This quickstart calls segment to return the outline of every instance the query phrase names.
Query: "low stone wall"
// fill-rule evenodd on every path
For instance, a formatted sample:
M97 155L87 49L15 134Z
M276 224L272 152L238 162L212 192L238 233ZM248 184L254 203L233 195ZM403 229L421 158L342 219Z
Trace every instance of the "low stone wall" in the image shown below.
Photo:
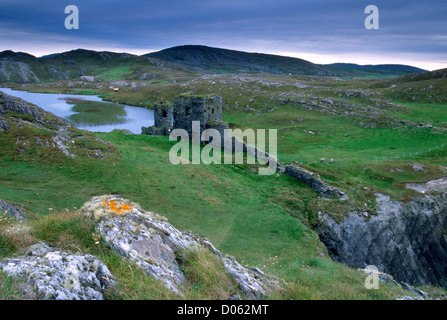
M285 169L284 173L289 176L294 178L308 185L317 193L321 196L325 198L341 198L346 197L345 193L344 193L337 189L329 186L323 182L321 180L317 175L303 168L300 168L293 165L288 165Z

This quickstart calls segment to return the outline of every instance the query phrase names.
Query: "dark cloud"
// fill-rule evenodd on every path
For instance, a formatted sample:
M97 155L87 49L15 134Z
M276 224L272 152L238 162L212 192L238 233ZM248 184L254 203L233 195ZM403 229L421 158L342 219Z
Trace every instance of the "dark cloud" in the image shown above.
M58 52L62 48L83 46L87 48L96 43L96 47L146 50L150 51L182 44L200 44L247 50L247 51L313 53L319 55L335 55L348 57L355 52L365 56L373 54L391 57L404 53L407 58L413 55L415 61L421 61L425 57L432 62L445 63L447 48L447 2L443 0L420 1L382 0L367 1L327 0L236 0L217 1L207 0L173 0L167 1L119 0L70 0L65 3L61 0L0 0L0 49L9 49L7 45L16 46L21 42L24 49L29 42L29 52L37 50L33 47L39 38L42 43L47 43L47 50ZM64 26L64 7L70 4L77 5L80 11L80 30L66 30ZM380 12L380 30L366 30L363 25L365 17L364 8L370 4L378 5Z

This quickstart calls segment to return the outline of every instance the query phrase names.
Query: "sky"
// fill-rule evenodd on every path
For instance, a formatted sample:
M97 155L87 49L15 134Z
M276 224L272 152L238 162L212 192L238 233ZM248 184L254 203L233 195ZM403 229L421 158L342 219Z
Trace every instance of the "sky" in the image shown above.
M0 0L0 51L9 50L26 52L38 56L81 48L86 49L143 54L179 45L194 44L252 52L268 53L296 57L322 64L341 62L363 64L406 64L429 70L447 68L447 0L283 0L56 0ZM66 30L64 22L68 15L64 12L67 5L76 5L79 10L79 29ZM366 30L364 23L368 16L364 9L369 5L375 5L379 10L379 29Z

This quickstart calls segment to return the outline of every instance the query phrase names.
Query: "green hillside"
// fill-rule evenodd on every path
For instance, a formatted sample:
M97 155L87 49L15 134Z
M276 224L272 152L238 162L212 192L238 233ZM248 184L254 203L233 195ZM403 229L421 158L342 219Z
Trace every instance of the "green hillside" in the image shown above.
M339 76L344 74L331 68L311 63L305 60L301 59L258 53L252 53L202 46L190 46L179 46L148 54L146 56L152 57L171 62L198 72L209 73L250 73L273 74L295 74L325 76Z
M107 80L135 80L170 79L173 77L181 78L190 73L177 66L157 59L137 56L125 53L99 52L89 50L80 49L38 58L24 53L17 53L10 51L4 51L0 53L0 82L15 83L35 83L73 79L83 76L98 76Z
M47 159L37 153L16 155L14 149L3 148L0 154L0 178L2 182L0 198L23 205L32 217L26 230L33 228L30 234L25 233L12 237L6 233L0 233L0 242L7 244L0 251L0 257L5 257L29 244L39 240L71 250L78 248L99 256L110 265L113 273L120 275L120 291L112 294L108 298L170 299L175 298L154 281L122 266L106 248L98 249L91 237L91 222L84 221L72 213L93 195L114 193L137 202L144 208L165 215L178 229L187 230L208 238L222 251L235 257L244 264L258 267L265 271L285 279L290 283L287 289L274 298L289 299L389 299L403 294L402 290L391 285L383 285L379 291L368 291L363 287L364 277L361 273L333 262L328 256L317 235L310 227L305 203L315 197L310 190L287 177L263 177L252 171L250 166L173 166L167 161L169 148L174 144L165 137L152 137L115 132L96 136L118 147L119 159L95 159L86 157ZM2 146L9 146L19 133L13 130L0 136ZM30 135L29 145L35 148Z
M6 51L0 52L0 83L39 83L59 81L74 79L84 76L95 76L104 80L126 80L145 81L149 83L167 81L171 83L188 79L199 74L242 74L303 75L354 78L375 78L394 77L407 74L412 72L417 73L423 70L407 66L360 66L347 64L325 65L320 65L301 59L275 55L258 53L252 53L202 46L194 46L188 45L175 47L139 56L126 53L117 53L104 51L100 52L82 49L48 55L38 58L28 54L20 52Z
M224 73L203 75L189 66L162 61L157 58L77 51L38 59L25 55L20 58L31 64L47 66L49 60L62 69L68 60L73 74L87 65L85 75L100 77L87 81L76 79L19 86L23 90L103 94L107 100L151 108L158 99L170 102L180 94L219 94L223 100L223 119L233 128L276 129L278 134L278 157L283 164L298 163L320 176L323 181L347 194L348 200L322 200L309 186L283 174L260 177L257 165L172 165L169 161L169 150L175 144L166 137L127 134L121 131L93 133L69 126L62 130L49 114L41 121L30 113L3 111L4 99L0 93L0 124L7 129L0 130L0 199L23 207L28 213L27 220L15 235L8 232L15 223L5 219L0 222L0 258L7 257L40 240L65 249L94 254L107 263L120 280L117 291L107 292L107 299L179 299L159 283L130 267L104 246L96 245L93 233L94 223L77 215L77 210L94 195L115 194L138 203L145 209L167 217L175 227L207 238L222 252L233 256L244 265L255 267L285 280L289 286L269 298L276 299L392 299L409 293L391 283L381 285L379 290L367 290L364 285L365 275L353 268L334 262L314 229L318 222L318 214L327 212L340 221L349 212L361 209L375 215L375 192L389 194L393 200L410 201L417 193L405 187L407 183L425 182L445 176L447 165L447 115L445 70L406 76L390 80L352 79L320 76ZM230 280L219 273L219 286L225 287L225 295L219 295L217 285L210 284L209 277L192 276L188 283L187 299L226 297L234 289ZM82 112L79 121L95 121L93 113L106 112L107 121L114 121L122 115L122 107L87 102L77 104L76 110ZM0 297L15 296L15 280L0 273ZM153 61L145 66L154 72L154 80L134 80L143 61ZM206 261L211 258L190 252L190 267L200 257ZM440 288L422 287L427 291L445 295ZM69 146L65 149L51 144L62 140ZM119 87L119 92L112 92L111 85ZM223 60L222 66L232 67Z

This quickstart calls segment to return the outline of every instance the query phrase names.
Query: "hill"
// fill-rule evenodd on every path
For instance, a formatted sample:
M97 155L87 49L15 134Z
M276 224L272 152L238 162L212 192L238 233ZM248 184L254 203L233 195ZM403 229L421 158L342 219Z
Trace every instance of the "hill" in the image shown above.
M252 73L275 74L293 74L323 76L339 76L344 75L344 73L329 67L312 63L302 59L259 53L253 53L195 45L185 45L162 50L158 52L150 53L144 56L152 57L178 64L188 69L203 73Z
M391 77L402 76L408 74L414 74L426 72L427 71L416 67L405 65L388 64L374 65L361 65L349 63L335 63L327 65L343 71L350 72L359 76L365 75L363 76Z
M124 262L102 241L95 240L97 224L76 214L76 210L94 195L107 194L120 195L168 218L175 227L206 237L223 253L232 255L244 265L255 266L265 272L285 280L290 285L276 298L293 299L390 299L406 294L393 284L383 284L379 291L369 291L363 287L364 275L360 272L332 261L311 225L308 215L309 204L318 200L311 189L298 185L295 180L283 175L273 178L259 175L253 171L255 165L199 166L172 166L168 160L168 152L174 143L166 137L128 135L122 132L95 134L79 130L25 102L3 94L2 101L4 129L0 130L0 179L2 183L0 198L10 203L22 206L30 218L22 223L19 233L9 233L17 224L2 221L0 225L0 259L8 258L35 243L44 242L59 251L94 254L104 262L118 281L117 291L108 292L106 299L159 299L176 298L162 286L138 271L130 261ZM204 270L198 277L189 271L193 263L203 262L206 267L211 259L187 255L183 265L186 279L188 299L203 298L215 298L216 285L208 288L215 278ZM10 280L0 272L0 297L4 283ZM232 284L223 296L235 294ZM224 273L219 272L224 282L229 283Z
M126 53L117 53L104 51L100 52L90 50L78 49L62 53L50 55L38 58L28 54L19 52L7 51L0 52L0 82L9 83L35 83L73 79L85 75L94 76L98 76L104 79L123 80L136 80L169 79L173 77L182 77L189 72L177 66L154 58L137 56Z
M371 87L383 89L383 94L390 98L399 101L406 102L431 103L429 104L438 103L443 104L447 103L447 68L438 70L408 75L375 84Z
M66 52L50 54L38 58L29 54L7 50L0 53L0 83L38 83L59 81L73 79L83 76L97 76L105 80L120 80L167 81L171 83L184 79L190 79L192 75L203 74L219 74L240 73L283 75L297 75L360 78L374 78L393 77L425 71L414 67L399 65L362 66L346 63L327 65L316 64L302 59L261 53L253 53L196 45L185 45L166 49L140 56L124 53L78 49Z
M4 111L0 118L0 182L0 200L21 206L37 219L23 223L35 238L29 239L28 233L17 236L6 233L0 234L0 240L7 244L0 247L0 257L9 257L25 247L20 239L42 241L59 249L80 251L97 255L120 281L119 292L107 294L107 298L173 298L162 290L119 260L93 239L94 225L73 212L95 195L113 194L140 203L142 207L165 216L175 227L209 239L223 253L232 255L239 261L285 280L290 286L278 297L287 299L392 299L406 293L381 285L381 291L369 291L364 286L364 277L356 269L360 264L346 262L351 268L332 261L331 256L346 256L350 251L341 252L339 244L363 253L368 251L371 238L365 237L360 251L355 242L337 238L333 232L339 225L327 218L331 225L323 225L321 218L331 217L345 228L345 222L360 218L366 230L379 230L373 226L383 216L380 209L384 202L377 202L376 192L389 194L393 200L410 205L421 199L415 190L406 188L408 183L419 184L445 176L446 159L445 136L446 113L444 105L432 105L421 114L413 104L398 104L382 96L383 89L368 90L361 86L381 84L388 81L349 81L326 77L316 78L267 75L204 75L186 83L148 85L140 95L137 89L121 89L110 97L120 94L143 102L151 96L168 101L182 92L219 93L225 102L223 120L236 128L278 129L278 158L287 163L294 162L319 175L321 179L347 193L350 198L346 201L320 199L308 186L282 174L273 177L259 176L255 165L224 165L172 166L167 155L174 142L165 137L138 135L128 135L123 132L93 133L67 128L61 133L57 124L45 122L49 115L40 117L31 107L11 109L11 98L6 95L0 96L0 104ZM407 261L399 252L399 259L386 248L381 248L373 257L393 257L390 262L400 267ZM202 290L206 283L192 279L188 287L192 289L190 298L211 296ZM410 234L423 236L424 224ZM54 140L64 143L66 149L51 145ZM0 297L2 283L4 276L0 272ZM388 228L396 225L387 223L380 226ZM435 201L440 209L443 202Z
M433 71L428 71L417 74L407 75L390 81L387 83L400 84L412 82L428 80L443 79L447 78L447 68L443 69L441 69Z

